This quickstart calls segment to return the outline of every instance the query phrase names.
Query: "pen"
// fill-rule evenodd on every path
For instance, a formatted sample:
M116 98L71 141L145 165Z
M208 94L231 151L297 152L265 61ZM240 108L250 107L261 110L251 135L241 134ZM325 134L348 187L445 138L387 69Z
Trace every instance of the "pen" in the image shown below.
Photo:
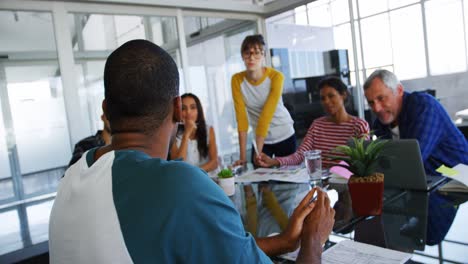
M255 140L252 141L254 149L254 150L257 156L259 155L258 148Z
M309 201L309 205L310 204L316 201L318 197L317 192L316 195ZM327 191L329 186L328 183L325 187L321 188L319 188L323 191Z

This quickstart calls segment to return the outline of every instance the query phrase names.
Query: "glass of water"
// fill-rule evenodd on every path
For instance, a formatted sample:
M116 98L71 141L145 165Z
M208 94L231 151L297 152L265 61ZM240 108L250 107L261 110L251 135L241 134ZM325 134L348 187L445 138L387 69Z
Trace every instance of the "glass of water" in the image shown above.
M309 176L310 184L315 186L316 185L320 185L322 180L322 168L321 151L319 150L312 150L308 151L304 151L304 159L305 163Z

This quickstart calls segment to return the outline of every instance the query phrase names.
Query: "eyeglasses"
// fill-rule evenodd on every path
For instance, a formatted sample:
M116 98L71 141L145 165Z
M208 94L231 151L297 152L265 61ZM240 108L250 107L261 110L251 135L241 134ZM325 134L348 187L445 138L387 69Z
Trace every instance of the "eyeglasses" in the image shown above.
M252 52L250 51L245 50L247 51L242 52L242 58L245 59L249 59L253 54L253 58L256 59L260 59L263 55L263 51L259 50L256 50Z

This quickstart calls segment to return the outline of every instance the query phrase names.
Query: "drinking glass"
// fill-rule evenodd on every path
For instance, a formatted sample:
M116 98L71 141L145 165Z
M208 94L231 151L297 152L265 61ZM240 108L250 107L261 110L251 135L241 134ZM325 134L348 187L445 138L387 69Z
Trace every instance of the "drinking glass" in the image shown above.
M322 168L321 151L319 150L310 150L304 152L304 159L305 163L309 176L309 180L311 185L320 185L322 180Z
M223 168L230 168L233 162L231 154L227 154L223 156L222 167Z

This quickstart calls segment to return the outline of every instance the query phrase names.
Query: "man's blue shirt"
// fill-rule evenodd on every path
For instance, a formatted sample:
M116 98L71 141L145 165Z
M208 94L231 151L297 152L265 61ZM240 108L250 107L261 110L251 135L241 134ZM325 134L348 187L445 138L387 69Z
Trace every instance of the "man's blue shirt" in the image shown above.
M437 174L435 170L443 164L447 166L452 167L460 163L468 164L468 145L467 141L459 129L455 126L447 113L441 104L432 96L423 92L404 92L401 112L398 117L398 124L401 139L417 139L419 143L426 173L433 175ZM384 125L377 119L374 124L375 135L384 138L392 138L391 129L389 125Z

